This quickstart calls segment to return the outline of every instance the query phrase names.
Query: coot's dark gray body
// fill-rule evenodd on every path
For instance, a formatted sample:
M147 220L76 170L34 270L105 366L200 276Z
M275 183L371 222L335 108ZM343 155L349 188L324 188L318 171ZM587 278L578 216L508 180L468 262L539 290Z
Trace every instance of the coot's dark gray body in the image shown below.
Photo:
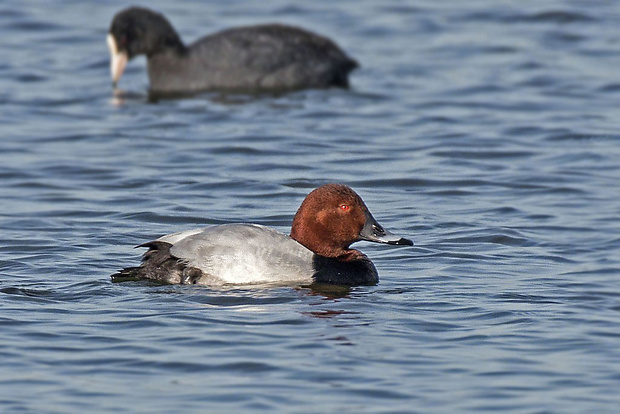
M134 7L118 13L113 20L108 41L112 55L112 79L117 82L127 61L138 54L146 54L151 91L159 93L177 93L213 90L245 91L252 92L290 90L309 88L348 87L348 75L357 66L357 62L349 57L331 40L299 28L277 24L242 27L226 30L200 39L189 46L185 46L172 26L162 15L146 9Z

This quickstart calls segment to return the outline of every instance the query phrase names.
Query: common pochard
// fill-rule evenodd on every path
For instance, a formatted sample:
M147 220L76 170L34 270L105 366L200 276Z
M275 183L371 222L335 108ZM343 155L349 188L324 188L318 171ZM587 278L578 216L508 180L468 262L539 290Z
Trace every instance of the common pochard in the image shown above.
M359 195L347 186L339 184L328 184L311 191L302 203L293 220L290 236L265 226L254 224L225 224L171 234L138 246L150 248L144 255L141 266L127 268L112 276L113 280L138 279L152 279L171 284L204 284L208 285L262 283L297 283L301 284L324 283L353 286L377 284L378 280L377 270L369 258L358 250L350 248L351 244L362 240L393 245L413 245L412 241L394 235L383 228L374 218Z
M224 90L244 92L278 91L311 88L348 87L348 74L359 65L349 57L331 40L300 28L277 24L258 25L228 29L202 38L189 46L185 45L173 27L163 15L145 8L131 7L116 14L111 24L107 40L111 55L111 67L113 86L118 83L128 61L138 55L146 54L151 93L188 93L212 90Z

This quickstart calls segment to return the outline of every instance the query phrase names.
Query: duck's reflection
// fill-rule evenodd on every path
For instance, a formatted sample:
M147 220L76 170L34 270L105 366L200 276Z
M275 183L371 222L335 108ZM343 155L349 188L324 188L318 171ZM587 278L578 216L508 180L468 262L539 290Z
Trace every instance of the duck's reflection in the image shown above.
M310 295L317 296L322 296L326 299L330 300L346 298L350 296L351 290L351 286L329 284L321 283L316 283L304 287Z
M321 311L302 312L302 314L322 319L328 319L346 314L351 312L349 312L342 310L323 310Z

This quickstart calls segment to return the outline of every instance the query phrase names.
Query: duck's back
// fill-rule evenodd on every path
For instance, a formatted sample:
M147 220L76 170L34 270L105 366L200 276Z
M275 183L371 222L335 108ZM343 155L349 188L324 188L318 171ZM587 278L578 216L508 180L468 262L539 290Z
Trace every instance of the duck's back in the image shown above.
M149 60L149 73L152 90L158 91L226 89L233 90L281 90L307 88L323 88L333 86L348 87L348 74L357 66L357 62L350 58L333 42L326 38L295 27L273 24L229 29L203 38L190 45L181 60L171 56L162 55Z
M286 235L268 227L252 224L226 224L167 235L142 246L150 248L143 257L143 264L139 267L125 269L115 276L119 280L124 277L153 279L166 283L197 284L215 285L222 284L272 283L312 283L314 271L313 266L313 253Z

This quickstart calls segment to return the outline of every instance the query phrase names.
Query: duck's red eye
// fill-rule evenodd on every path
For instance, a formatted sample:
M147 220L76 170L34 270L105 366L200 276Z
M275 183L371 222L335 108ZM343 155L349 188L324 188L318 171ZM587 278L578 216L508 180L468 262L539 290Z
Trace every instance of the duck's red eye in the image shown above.
M350 208L350 206L346 204L342 204L344 205L340 205L339 208L343 211L348 211Z

